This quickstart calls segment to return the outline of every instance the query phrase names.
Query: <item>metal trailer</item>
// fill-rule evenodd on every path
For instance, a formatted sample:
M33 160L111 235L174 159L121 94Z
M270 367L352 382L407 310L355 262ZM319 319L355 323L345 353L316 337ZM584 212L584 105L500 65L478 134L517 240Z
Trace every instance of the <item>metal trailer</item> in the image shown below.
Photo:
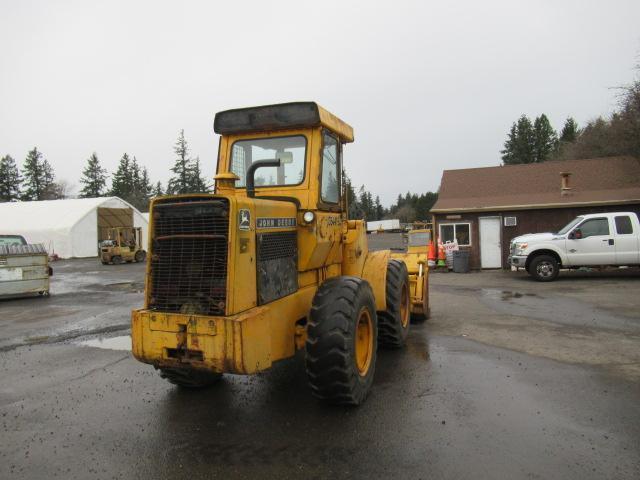
M39 244L29 244L25 245L0 245L0 298L29 296L35 294L48 295L50 287L50 270L48 262L48 255L43 245Z
M394 232L398 232L403 231L399 219L388 219L390 220L371 221L367 223L367 231L370 232L377 231Z

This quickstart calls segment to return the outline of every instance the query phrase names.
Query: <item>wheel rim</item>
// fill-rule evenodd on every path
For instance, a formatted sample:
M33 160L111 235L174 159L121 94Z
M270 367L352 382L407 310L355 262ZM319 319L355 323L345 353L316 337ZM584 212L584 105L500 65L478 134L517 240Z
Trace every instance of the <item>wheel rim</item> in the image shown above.
M360 376L365 376L368 372L373 354L373 324L371 316L367 308L362 308L358 317L358 320L356 328L355 350L356 364Z
M542 277L549 277L553 275L554 271L554 267L552 263L550 262L546 262L546 261L538 264L536 268L537 273Z
M406 328L409 322L409 297L408 288L405 282L402 287L402 298L400 311L401 315L401 323L403 328Z

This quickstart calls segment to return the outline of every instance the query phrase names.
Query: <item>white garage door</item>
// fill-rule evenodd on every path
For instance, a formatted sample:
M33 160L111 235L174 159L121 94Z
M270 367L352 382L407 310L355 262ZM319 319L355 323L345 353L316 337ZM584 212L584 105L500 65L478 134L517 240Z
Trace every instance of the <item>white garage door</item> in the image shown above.
M480 217L479 221L480 239L481 268L502 268L502 257L500 233L501 223L500 217Z

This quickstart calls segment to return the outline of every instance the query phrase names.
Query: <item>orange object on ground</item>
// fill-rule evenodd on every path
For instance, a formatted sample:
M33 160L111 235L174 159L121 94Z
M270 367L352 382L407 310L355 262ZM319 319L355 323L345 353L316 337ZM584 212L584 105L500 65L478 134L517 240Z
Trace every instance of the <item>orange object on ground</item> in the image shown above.
M437 266L440 267L445 267L446 265L446 254L442 243L439 239L438 246L438 257Z
M434 245L433 240L431 240L428 247L428 260L435 261L436 259L435 249Z

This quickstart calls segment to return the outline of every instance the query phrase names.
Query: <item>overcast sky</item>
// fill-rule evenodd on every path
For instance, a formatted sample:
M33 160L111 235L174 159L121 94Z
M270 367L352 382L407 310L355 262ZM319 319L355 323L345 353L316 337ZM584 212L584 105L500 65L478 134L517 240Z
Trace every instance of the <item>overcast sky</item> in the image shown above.
M388 206L399 192L437 190L443 169L499 165L500 151L511 123L524 113L532 117L544 112L558 131L569 114L581 124L598 115L610 113L616 107L616 87L633 79L640 52L640 1L499 1L415 2L281 1L179 2L10 1L0 0L0 155L10 154L21 164L28 150L37 146L54 167L57 177L78 185L79 174L90 152L96 151L104 166L113 171L124 151L148 167L152 180L166 182L174 159L172 148L179 130L183 128L193 155L199 155L207 175L214 175L218 141L212 129L214 113L224 109L299 100L315 100L354 127L356 142L345 147L345 165L355 184L364 184Z

